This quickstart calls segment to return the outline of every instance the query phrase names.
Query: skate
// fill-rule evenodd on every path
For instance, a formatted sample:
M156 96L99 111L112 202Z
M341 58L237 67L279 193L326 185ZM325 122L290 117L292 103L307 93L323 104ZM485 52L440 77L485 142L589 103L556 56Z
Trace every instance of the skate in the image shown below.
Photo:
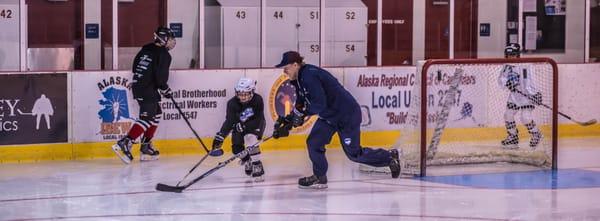
M388 167L376 167L365 164L359 163L359 164L358 168L360 172L376 174L391 174L390 168Z
M389 166L392 178L398 178L400 174L401 170L399 157L399 153L397 149L392 149L390 150L391 160Z
M140 161L151 161L158 160L159 156L159 151L155 149L152 143L153 142L145 142L147 143L142 143L140 149Z
M240 166L244 166L244 171L247 176L251 176L253 168L250 159L246 160L241 159L239 162Z
M298 184L300 189L326 189L327 187L327 177L325 176L318 177L315 175L311 175L313 176L304 177L299 179Z
M531 136L530 143L531 150L535 150L537 146L540 142L543 137L542 133L540 132L534 132L530 134L532 135Z
M254 182L263 182L264 180L264 169L262 164L261 161L254 161L256 162L252 162L252 171L251 175L254 179Z
M512 149L518 149L518 145L519 141L518 135L514 134L509 134L506 139L502 140L501 143L503 145L503 149L507 149L511 150Z
M131 147L133 143L128 137L125 137L115 143L117 144L112 145L112 149L119 158L126 164L130 164L133 158L133 157L130 151L131 151Z

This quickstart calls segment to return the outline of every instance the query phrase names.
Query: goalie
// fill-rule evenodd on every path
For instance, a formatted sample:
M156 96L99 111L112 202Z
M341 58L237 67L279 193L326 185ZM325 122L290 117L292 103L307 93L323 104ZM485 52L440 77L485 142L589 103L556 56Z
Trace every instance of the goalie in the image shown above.
M232 152L235 154L242 152L245 148L245 144L251 145L257 142L262 138L265 127L264 106L263 100L261 96L255 92L256 83L253 79L242 77L235 87L235 96L227 102L226 118L219 132L215 135L212 146L213 150L210 153L211 156L221 156L223 153L222 146L225 138L232 132ZM243 157L240 162L244 167L245 174L254 178L256 182L263 182L264 169L260 159L260 150L257 146L250 154Z
M510 91L507 103L507 108L504 114L505 124L508 136L500 143L507 149L517 149L519 141L518 131L515 120L515 116L519 111L521 114L521 121L526 127L531 137L529 145L531 149L535 149L542 139L542 135L540 131L532 117L532 113L535 108L535 105L542 104L542 94L534 87L532 79L532 74L528 66L519 66L512 64L505 64L498 79L499 85ZM505 58L520 58L520 44L510 43L505 49Z

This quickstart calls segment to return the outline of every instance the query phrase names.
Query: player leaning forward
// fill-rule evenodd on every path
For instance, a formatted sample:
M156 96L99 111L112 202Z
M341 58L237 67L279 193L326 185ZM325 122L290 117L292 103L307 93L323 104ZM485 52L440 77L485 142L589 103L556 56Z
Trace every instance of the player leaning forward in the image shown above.
M227 102L226 118L220 130L215 135L212 146L213 150L210 152L211 156L219 156L223 154L222 147L224 139L232 132L232 151L235 155L245 150L245 145L252 145L258 142L262 138L265 128L264 105L262 97L259 94L255 93L256 81L250 78L242 77L235 86L235 91L236 95ZM264 169L260 159L260 151L259 147L255 147L250 153L241 159L241 163L244 167L246 175L253 177L256 182L264 181Z
M276 123L273 136L276 138L288 136L290 128L301 126L304 122L305 117L312 115L318 115L318 119L315 123L306 141L310 160L313 165L313 175L299 179L298 183L300 188L327 188L327 176L328 165L325 153L325 145L329 144L333 135L337 132L341 142L344 153L352 161L378 167L390 166L393 179L400 175L399 154L396 149L389 150L360 147L360 125L362 116L360 106L351 94L327 71L316 66L304 63L298 52L290 51L283 54L282 62L275 67L284 68L284 72L295 87L297 96L294 110L288 115L279 119Z
M176 43L173 33L169 28L159 27L154 34L154 42L144 45L135 58L132 65L133 79L132 89L134 98L138 103L140 108L139 117L132 126L127 135L112 146L113 151L119 156L124 163L129 164L133 158L131 151L132 144L136 139L142 135L140 151L141 155L140 160L157 160L160 152L154 148L151 141L158 126L162 111L159 104L162 95L167 98L171 98L172 93L167 83L169 76L169 69L171 61L171 56L168 51L174 48Z
M542 134L532 117L532 113L536 104L542 103L542 94L534 88L532 77L533 74L529 66L525 66L510 64L506 64L498 78L498 82L501 87L504 87L510 91L504 116L507 133L507 138L500 142L506 149L514 149L518 148L519 138L515 120L515 116L520 110L521 114L521 121L526 127L531 137L529 146L533 149L537 146L542 138ZM505 58L520 58L520 44L510 43L505 49Z

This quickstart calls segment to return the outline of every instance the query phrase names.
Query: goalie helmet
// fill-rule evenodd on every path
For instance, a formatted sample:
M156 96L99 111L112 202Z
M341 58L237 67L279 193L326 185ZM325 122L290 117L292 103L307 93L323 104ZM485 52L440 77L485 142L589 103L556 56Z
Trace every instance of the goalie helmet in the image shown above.
M519 44L515 43L510 43L510 44L506 46L504 51L505 57L520 57L521 51L521 47Z
M249 78L244 77L240 78L234 89L235 89L236 95L240 100L243 103L250 101L252 99L256 86L256 81L250 78Z

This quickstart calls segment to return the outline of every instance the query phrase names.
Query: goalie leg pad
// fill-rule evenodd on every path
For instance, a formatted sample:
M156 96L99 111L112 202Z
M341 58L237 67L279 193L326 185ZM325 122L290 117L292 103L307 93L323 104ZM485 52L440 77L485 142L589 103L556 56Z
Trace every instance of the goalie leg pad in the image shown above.
M539 130L534 121L530 121L532 122L525 124L531 136L530 142L530 146L532 150L536 150L535 149L540 142L543 136L541 132Z

